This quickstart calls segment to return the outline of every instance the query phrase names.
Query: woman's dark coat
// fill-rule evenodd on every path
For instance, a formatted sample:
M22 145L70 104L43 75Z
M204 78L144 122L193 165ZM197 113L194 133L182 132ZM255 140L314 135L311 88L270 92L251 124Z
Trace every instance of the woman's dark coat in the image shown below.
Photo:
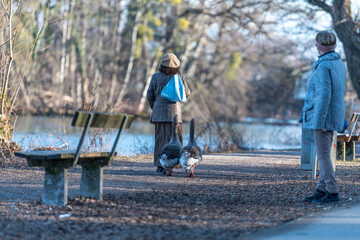
M161 97L161 92L164 87L168 82L172 76L169 76L161 72L153 74L147 93L147 98L150 106L152 110L151 123L158 122L173 122L173 117L176 113L178 116L178 122L182 123L182 119L181 102L173 102ZM182 74L180 76L184 84L186 94L187 98L190 94L190 90L188 87L186 79Z

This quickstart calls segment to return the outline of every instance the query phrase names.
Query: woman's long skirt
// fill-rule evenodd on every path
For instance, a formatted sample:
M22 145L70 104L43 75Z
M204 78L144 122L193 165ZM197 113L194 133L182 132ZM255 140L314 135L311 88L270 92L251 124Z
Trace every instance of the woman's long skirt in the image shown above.
M155 122L155 138L154 159L154 166L161 167L161 165L159 159L160 154L164 145L168 143L171 139L172 133L172 123L170 122ZM183 144L182 131L182 123L177 123L176 128L179 139L181 143L182 146Z

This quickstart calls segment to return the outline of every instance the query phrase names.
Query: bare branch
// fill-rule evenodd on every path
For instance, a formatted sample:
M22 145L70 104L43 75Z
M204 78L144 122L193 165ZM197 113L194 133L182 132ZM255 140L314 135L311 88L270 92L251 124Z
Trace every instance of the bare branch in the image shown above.
M308 0L309 4L311 4L315 6L317 6L324 10L326 12L332 15L333 15L333 11L332 7L327 4L326 4L324 0Z

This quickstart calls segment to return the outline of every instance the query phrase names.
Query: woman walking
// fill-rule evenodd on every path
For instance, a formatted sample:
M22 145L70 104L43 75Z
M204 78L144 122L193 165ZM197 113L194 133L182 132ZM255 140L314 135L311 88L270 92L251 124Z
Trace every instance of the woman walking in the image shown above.
M159 71L153 75L147 93L147 99L152 110L150 122L155 125L155 139L154 160L154 164L157 168L157 172L163 172L164 170L161 165L159 160L159 156L164 145L170 141L172 133L172 123L174 115L178 115L178 123L176 128L181 145L183 145L182 132L182 117L181 102L173 102L161 97L161 92L162 90L174 74L179 74L184 85L187 98L190 94L190 89L189 89L184 75L180 74L179 68L181 63L174 53L166 53L161 59Z
M335 175L330 156L331 147L332 143L333 131L342 131L344 127L345 112L344 103L346 72L345 66L338 53L335 52L336 44L336 38L333 32L323 31L316 34L316 46L319 54L319 58L313 65L313 71L307 86L307 90L303 110L301 114L300 121L305 129L313 129L317 157L319 164L319 178L314 195L303 198L307 202L320 203L337 202L340 200L338 192L338 186L335 179Z

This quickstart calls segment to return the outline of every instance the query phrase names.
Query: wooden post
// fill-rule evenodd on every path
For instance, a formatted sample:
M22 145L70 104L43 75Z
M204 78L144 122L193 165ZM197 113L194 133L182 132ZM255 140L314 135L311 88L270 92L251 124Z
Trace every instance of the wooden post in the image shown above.
M331 151L330 155L332 164L333 166L334 172L336 168L336 159L337 143L337 131L334 131L333 133L333 137Z
M312 160L312 164L311 167L312 165L311 171L312 169L311 175L312 179L316 179L316 178L319 174L319 167L318 160L316 155L315 153L315 157L310 160Z

